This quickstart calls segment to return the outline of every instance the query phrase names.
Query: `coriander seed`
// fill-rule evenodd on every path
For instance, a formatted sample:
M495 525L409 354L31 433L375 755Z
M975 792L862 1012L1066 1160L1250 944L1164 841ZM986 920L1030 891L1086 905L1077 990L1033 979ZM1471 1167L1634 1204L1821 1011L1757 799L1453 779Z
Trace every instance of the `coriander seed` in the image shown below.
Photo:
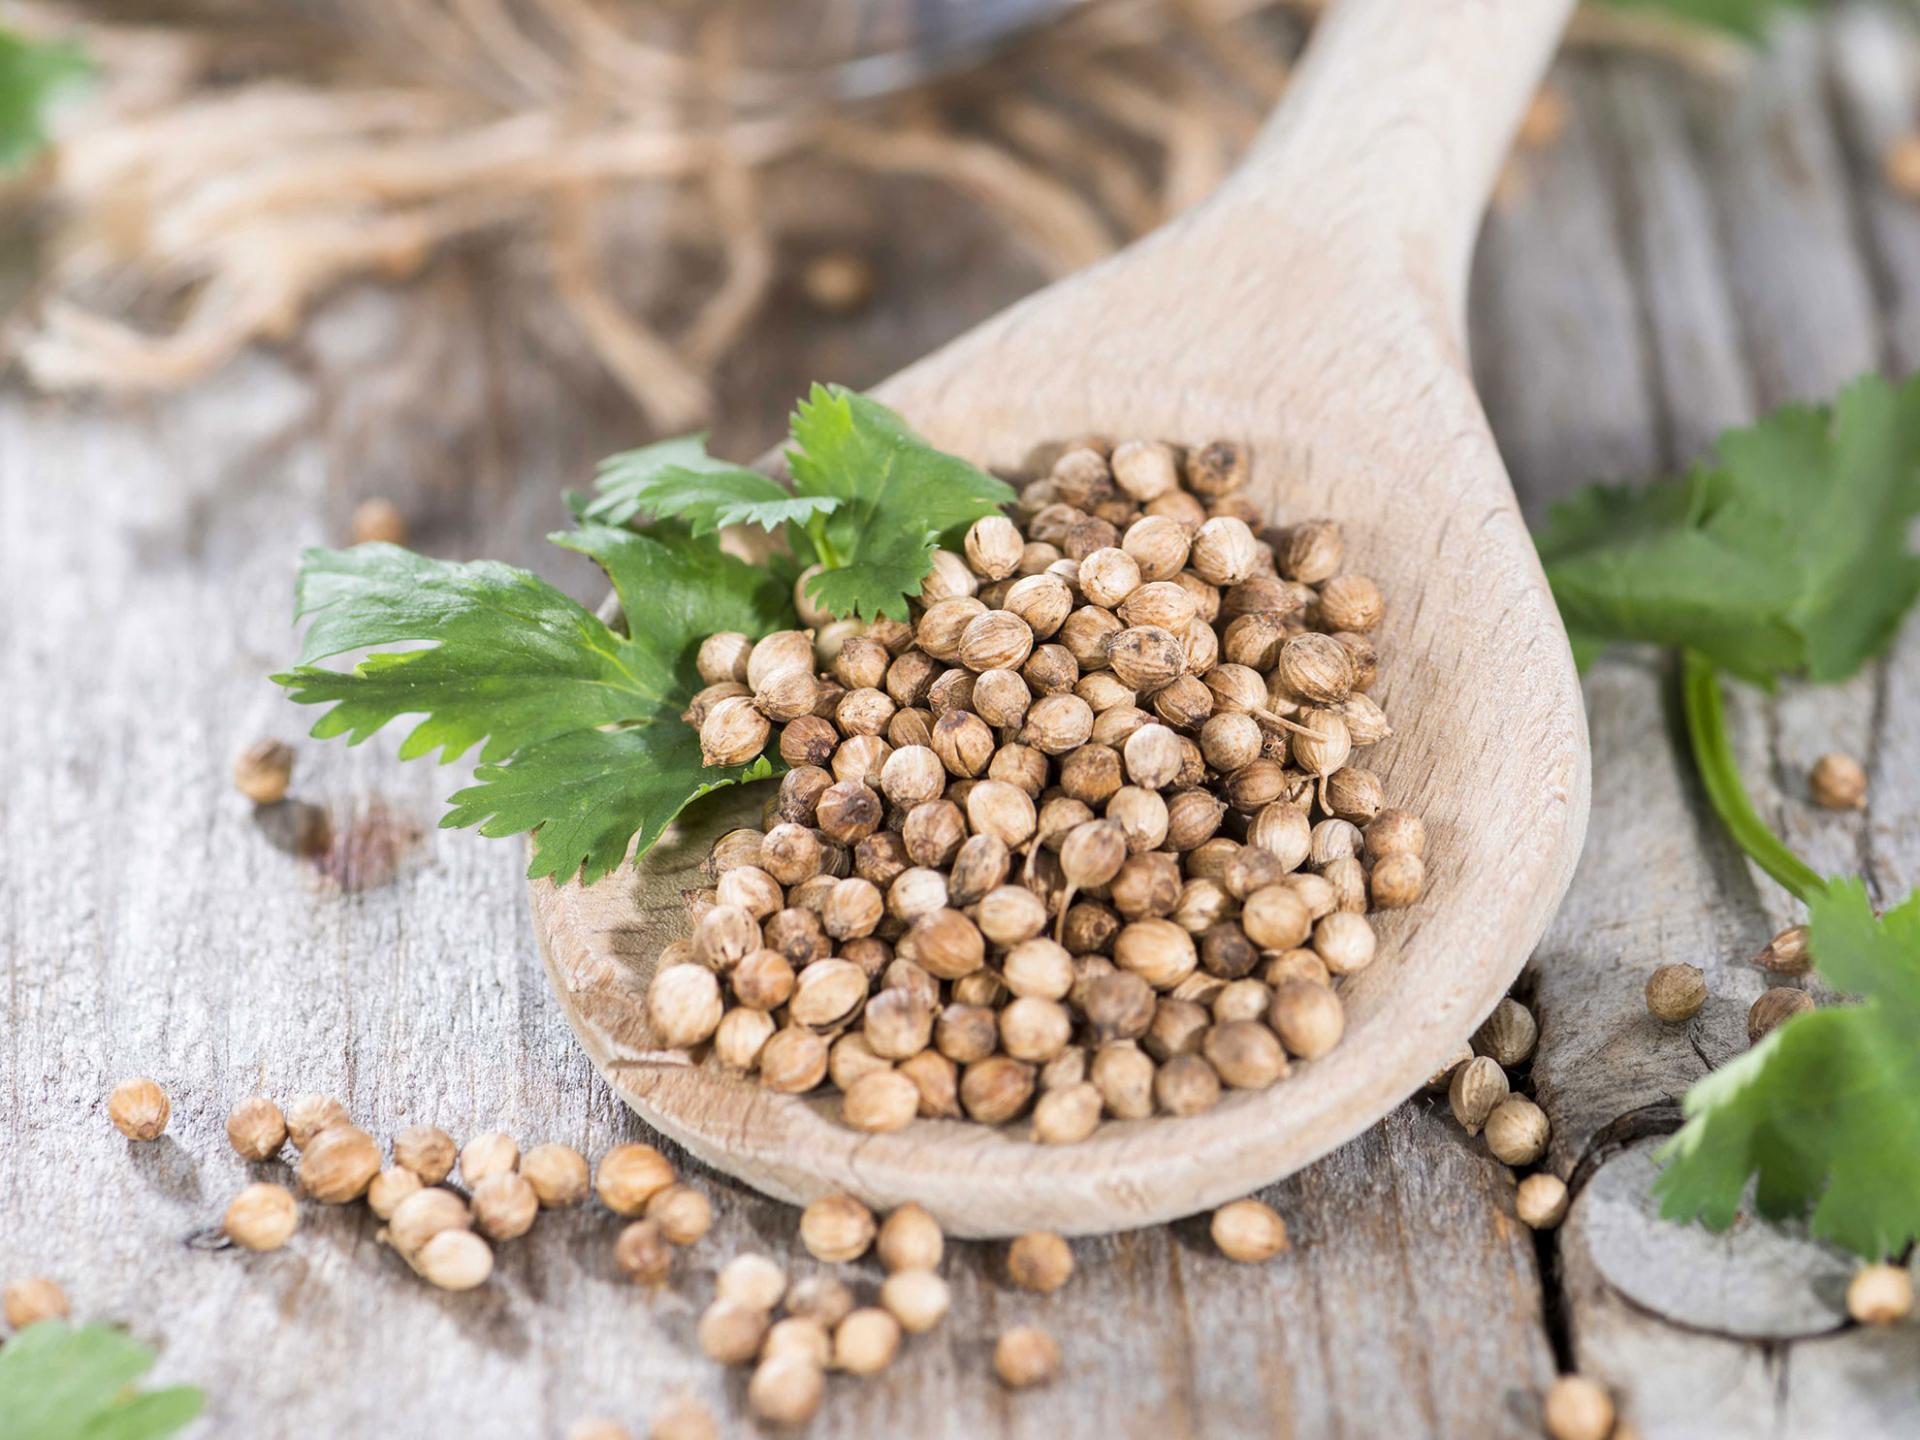
M531 1185L516 1171L506 1170L489 1175L471 1187L471 1207L477 1229L489 1239L497 1241L517 1238L531 1230L539 1208L538 1196Z
M1566 1185L1559 1177L1547 1172L1540 1172L1528 1176L1519 1182L1515 1195L1515 1212L1521 1222L1536 1230L1553 1228L1563 1220L1567 1211L1569 1198Z
M590 1189L589 1171L585 1160L578 1151L564 1144L546 1143L527 1151L520 1161L519 1172L532 1188L541 1207L548 1209L566 1208L577 1204L585 1199Z
M612 1420L598 1417L588 1417L574 1422L567 1430L565 1440L632 1440L625 1427Z
M397 1166L382 1170L369 1184L367 1194L369 1208L382 1220L389 1220L401 1202L424 1188L418 1176Z
M903 1269L890 1274L880 1288L880 1302L908 1334L924 1334L936 1328L946 1316L951 1304L950 1290L946 1281L928 1269Z
M302 1154L296 1170L303 1192L322 1203L344 1204L360 1197L381 1169L381 1156L378 1146L367 1132L350 1124L331 1126L311 1139Z
M787 1293L787 1277L784 1268L768 1256L749 1252L734 1257L721 1268L716 1279L716 1292L719 1298L761 1312L772 1311Z
M749 1362L758 1354L769 1326L769 1309L747 1305L723 1295L707 1307L697 1325L697 1339L703 1354L723 1365L740 1365ZM668 1266L671 1262L671 1248L665 1246Z
M655 1415L649 1426L648 1440L719 1440L720 1431L710 1411L690 1396L680 1396L668 1402L667 1406ZM617 1440L610 1435L606 1440Z
M283 800L288 792L294 757L291 747L277 740L263 739L250 744L236 759L233 768L233 781L237 789L256 805L271 805Z
M1531 1012L1516 1000L1509 997L1502 999L1473 1035L1471 1043L1474 1052L1490 1057L1505 1069L1520 1065L1532 1054L1538 1037L1538 1026Z
M304 1151L315 1137L331 1127L351 1123L347 1111L341 1103L331 1097L309 1093L298 1098L286 1109L285 1116L289 1138L296 1149Z
M866 1251L874 1239L877 1227L871 1211L853 1196L836 1192L814 1201L805 1208L800 1219L800 1238L805 1248L817 1259L831 1263L843 1263L856 1259Z
M443 1231L470 1228L473 1222L471 1212L465 1200L452 1191L437 1187L429 1187L403 1199L395 1209L382 1235L393 1248L410 1261L429 1240Z
M254 1096L237 1103L229 1113L226 1123L226 1133L234 1151L247 1161L263 1161L277 1155L286 1142L288 1133L284 1115L273 1101L263 1096Z
M1847 1308L1851 1317L1859 1323L1877 1326L1889 1325L1904 1319L1913 1310L1914 1288L1910 1272L1904 1267L1887 1263L1863 1265L1851 1279L1846 1292Z
M1544 1422L1550 1440L1606 1440L1614 1429L1615 1411L1613 1403L1606 1389L1594 1380L1578 1375L1562 1375L1548 1389L1544 1401Z
M920 1102L920 1091L912 1080L897 1070L877 1069L864 1075L845 1088L842 1100L842 1117L852 1129L869 1134L892 1133L905 1128L916 1117Z
M1549 1125L1546 1115L1535 1102L1515 1095L1503 1101L1490 1112L1484 1124L1484 1135L1489 1152L1504 1164L1517 1167L1533 1164L1544 1154L1549 1136Z
M802 1357L789 1355L763 1361L755 1370L748 1384L748 1404L755 1416L771 1424L789 1426L805 1425L816 1414L824 1396L824 1374L820 1368Z
M451 1172L458 1155L454 1141L445 1131L433 1126L417 1125L402 1130L393 1139L394 1164L412 1172L427 1186L439 1185Z
M1763 993L1750 1008L1748 1019L1749 1043L1756 1044L1781 1024L1796 1015L1814 1010L1815 1006L1814 998L1806 991L1790 987L1774 987Z
M0 1302L7 1324L17 1332L43 1320L64 1319L70 1315L69 1302L63 1290L53 1280L35 1276L15 1280L7 1284Z
M1104 1102L1100 1091L1092 1082L1082 1080L1046 1089L1034 1105L1031 1136L1037 1143L1054 1145L1078 1143L1090 1136L1099 1125Z
M659 1224L651 1220L640 1220L627 1224L617 1237L614 1252L616 1262L622 1272L634 1283L653 1287L664 1284L671 1274L673 1263L673 1247Z
M1818 806L1830 809L1865 809L1867 802L1868 781L1864 770L1852 757L1840 752L1831 752L1819 757L1810 773L1809 784L1811 797Z
M487 1132L471 1137L460 1153L461 1178L470 1190L489 1177L516 1171L519 1161L519 1146L510 1136L496 1132Z
M1403 852L1381 857L1375 864L1371 873L1369 890L1374 906L1383 909L1405 908L1418 900L1423 892L1425 880L1423 863L1418 855Z
M1455 1069L1449 1085L1449 1103L1455 1118L1470 1136L1479 1134L1496 1108L1509 1097L1509 1084L1505 1073L1494 1060L1480 1055Z
M228 1206L223 1219L222 1231L233 1243L252 1251L266 1251L279 1248L292 1236L299 1224L298 1208L293 1196L284 1186L267 1183L255 1183L244 1187Z
M1703 973L1698 966L1677 963L1660 966L1653 971L1645 985L1645 1000L1648 1011L1657 1019L1670 1024L1683 1023L1693 1018L1702 1008L1709 995Z
M762 1361L785 1355L798 1356L823 1369L832 1364L833 1338L828 1328L815 1317L791 1315L770 1325L758 1355Z
M852 1293L842 1281L829 1273L818 1273L795 1282L788 1300L787 1308L790 1315L811 1318L830 1331L855 1307Z
M154 1141L166 1130L170 1115L170 1101L162 1088L150 1078L136 1078L123 1081L114 1087L108 1098L108 1114L113 1126L129 1139L139 1141Z
M1227 1258L1243 1263L1262 1263L1290 1248L1285 1222L1277 1212L1263 1202L1250 1198L1229 1203L1215 1211L1210 1223L1210 1233L1216 1245Z
M630 1217L641 1213L650 1198L674 1182L674 1173L670 1164L653 1146L629 1142L615 1147L601 1158L594 1180L596 1191L604 1204L616 1214Z
M890 1272L936 1269L941 1262L944 1250L944 1236L938 1224L923 1206L910 1202L890 1213L878 1229L875 1248L884 1267Z
M854 1310L840 1322L833 1333L833 1363L836 1368L854 1375L867 1376L879 1373L891 1363L898 1351L902 1328L896 1318L885 1308L865 1307Z
M449 1229L436 1234L423 1245L414 1257L414 1267L420 1275L438 1288L451 1291L463 1291L476 1288L487 1280L493 1270L493 1254L485 1241L469 1230Z
M1032 1326L1016 1326L1002 1333L996 1342L993 1361L996 1374L1003 1384L1016 1389L1048 1384L1058 1377L1061 1366L1061 1355L1057 1342L1043 1330Z

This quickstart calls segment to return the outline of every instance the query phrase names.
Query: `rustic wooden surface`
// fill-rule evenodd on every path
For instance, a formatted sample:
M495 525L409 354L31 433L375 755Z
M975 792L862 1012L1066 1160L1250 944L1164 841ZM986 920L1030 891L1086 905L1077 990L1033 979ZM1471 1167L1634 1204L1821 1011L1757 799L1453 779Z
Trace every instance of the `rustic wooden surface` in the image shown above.
M248 1092L333 1091L378 1135L418 1120L601 1149L645 1132L595 1077L547 993L530 936L518 848L433 828L456 772L395 766L390 736L359 749L302 744L296 796L331 824L317 860L284 848L303 811L256 815L226 784L230 756L253 737L305 729L261 676L291 654L287 578L299 545L339 541L357 498L395 496L432 552L529 562L589 597L592 575L538 542L598 455L638 439L628 412L557 326L481 257L460 257L404 292L345 295L285 352L256 355L190 396L123 409L0 396L0 938L7 985L0 1034L0 1275L52 1274L85 1316L120 1320L163 1350L158 1376L206 1386L205 1435L558 1435L584 1413L615 1414L635 1429L677 1388L704 1395L741 1435L743 1383L700 1357L691 1334L718 1262L747 1246L793 1254L794 1212L701 1172L720 1217L667 1290L649 1297L617 1278L605 1213L554 1216L507 1246L490 1288L464 1297L427 1292L374 1239L365 1210L313 1210L285 1252L252 1257L189 1244L247 1176L220 1133L227 1105ZM1613 1383L1641 1437L1908 1436L1920 1429L1920 1328L1821 1328L1836 1262L1789 1239L1765 1250L1690 1244L1701 1282L1678 1297L1656 1282L1629 1172L1695 1075L1740 1047L1742 1010L1760 981L1741 959L1792 911L1717 833L1675 751L1671 677L1652 655L1605 661L1586 683L1596 772L1591 838L1573 889L1523 984L1544 1024L1532 1082L1559 1130L1550 1163L1585 1192L1566 1230L1540 1244L1512 1218L1510 1177L1425 1097L1267 1195L1291 1222L1294 1253L1257 1270L1219 1260L1196 1222L1075 1244L1079 1274L1047 1300L1006 1289L995 1245L953 1247L954 1315L876 1382L834 1381L816 1435L1536 1435L1545 1382L1572 1363ZM1594 475L1640 475L1685 462L1717 428L1792 396L1822 396L1859 369L1920 364L1920 208L1881 189L1879 148L1915 119L1913 53L1890 12L1865 7L1789 29L1745 89L1728 95L1645 60L1579 59L1556 72L1575 113L1558 145L1522 156L1478 250L1472 323L1475 371L1528 510ZM883 376L1039 282L992 222L920 181L822 191L820 231L789 253L912 212L919 238L880 255L881 296L856 318L815 316L791 286L725 375L727 453L757 453L806 379ZM1842 690L1742 698L1735 711L1750 783L1816 864L1864 867L1888 901L1920 876L1920 631L1910 627L1891 660ZM1053 1391L1010 1397L986 1375L991 1335L1031 1317L1061 1337L1068 1375ZM1638 1001L1645 973L1666 959L1703 964L1717 999L1686 1032L1654 1032ZM1838 744L1868 761L1876 799L1865 817L1815 813L1800 798L1809 757ZM134 1147L106 1125L105 1091L127 1073L156 1075L175 1097L169 1139ZM1715 1327L1718 1296L1740 1314L1742 1340Z

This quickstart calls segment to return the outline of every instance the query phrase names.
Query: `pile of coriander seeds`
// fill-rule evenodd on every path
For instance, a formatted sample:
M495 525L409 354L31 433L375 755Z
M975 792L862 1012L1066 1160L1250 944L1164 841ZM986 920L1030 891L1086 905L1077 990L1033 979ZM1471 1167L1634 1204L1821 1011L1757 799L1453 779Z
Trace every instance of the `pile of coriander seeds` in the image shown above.
M1104 1119L1203 1113L1228 1089L1268 1087L1339 1043L1345 1024L1339 984L1376 959L1370 911L1411 905L1424 890L1422 819L1387 804L1381 779L1356 758L1392 733L1372 689L1384 600L1373 580L1346 570L1339 526L1311 519L1274 531L1243 491L1250 467L1241 447L1220 441L1184 454L1166 443L1085 441L1068 448L1007 515L975 521L960 553L941 550L906 623L834 620L795 588L802 631L709 637L698 653L704 686L686 712L710 765L740 765L774 744L788 768L760 828L729 832L711 852L714 887L691 896L692 936L667 946L649 994L650 1019L664 1045L697 1048L783 1094L838 1088L847 1124L868 1132L897 1130L919 1115L1004 1124L1030 1115L1032 1137L1051 1144L1085 1139Z

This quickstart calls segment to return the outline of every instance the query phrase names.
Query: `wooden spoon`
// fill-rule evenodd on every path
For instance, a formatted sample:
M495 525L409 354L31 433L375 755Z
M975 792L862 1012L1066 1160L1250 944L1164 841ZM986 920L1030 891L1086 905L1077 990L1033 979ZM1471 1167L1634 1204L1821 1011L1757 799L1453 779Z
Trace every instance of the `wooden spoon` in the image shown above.
M1330 515L1343 523L1352 568L1376 577L1389 599L1379 697L1400 733L1368 756L1394 801L1424 814L1428 829L1428 893L1416 908L1379 915L1382 959L1343 985L1348 1021L1342 1044L1267 1091L1234 1093L1201 1117L1106 1123L1085 1143L1055 1148L1031 1143L1025 1127L922 1120L893 1135L863 1136L840 1122L838 1096L784 1097L653 1043L642 1002L659 949L687 931L682 894L708 884L699 867L719 833L757 821L763 793L725 792L692 811L639 866L592 887L533 885L533 917L555 992L596 1067L642 1117L707 1163L791 1202L843 1189L883 1209L915 1199L957 1236L1102 1232L1166 1220L1228 1201L1295 1171L1366 1129L1447 1063L1516 978L1568 884L1586 823L1589 779L1584 711L1566 640L1466 367L1463 302L1472 238L1518 119L1547 64L1572 0L1343 0L1321 22L1283 102L1240 171L1205 203L1123 253L1025 300L877 389L934 443L993 468L1014 469L1039 446L1083 433L1251 445L1254 493L1279 521Z

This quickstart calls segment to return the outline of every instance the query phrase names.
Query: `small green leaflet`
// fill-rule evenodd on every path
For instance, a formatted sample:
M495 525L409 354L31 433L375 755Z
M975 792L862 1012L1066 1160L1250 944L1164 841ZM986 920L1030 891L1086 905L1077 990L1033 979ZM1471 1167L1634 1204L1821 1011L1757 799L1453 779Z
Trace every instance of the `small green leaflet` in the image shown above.
M1920 376L1897 386L1869 376L1844 390L1831 409L1795 406L1776 411L1752 427L1721 436L1715 462L1698 465L1686 476L1637 489L1592 487L1556 508L1538 537L1539 552L1576 651L1585 660L1615 641L1640 641L1695 650L1732 673L1764 686L1783 673L1803 673L1820 683L1843 680L1884 647L1920 590L1920 558L1908 552L1906 532L1920 508Z
M1643 12L1652 11L1675 20L1723 30L1750 40L1760 40L1773 18L1783 10L1804 8L1804 0L1603 0L1609 8Z
M358 743L401 714L423 717L401 745L403 759L438 751L447 762L480 745L478 782L458 793L442 825L479 825L489 836L536 831L533 876L598 878L618 866L636 833L643 853L687 803L707 790L772 773L766 761L731 769L702 767L696 735L679 717L700 684L693 662L700 640L714 631L737 630L758 637L793 621L784 585L772 575L723 553L715 540L589 525L551 538L594 559L609 575L632 633L621 634L536 575L496 563L450 564L384 544L306 553L297 587L296 618L311 620L300 666L274 677L297 703L332 705L312 733ZM424 644L426 648L376 652L344 672L311 662L369 647Z
M200 1390L185 1385L141 1393L131 1387L156 1362L154 1353L115 1328L100 1323L74 1327L60 1320L45 1320L29 1326L0 1347L0 1420L6 1440L155 1440L174 1434L200 1414L205 1398Z
M1862 997L1861 1003L1803 1014L1780 1026L1749 1053L1696 1083L1685 1098L1686 1125L1660 1152L1668 1165L1655 1184L1664 1216L1724 1229L1735 1220L1750 1177L1758 1174L1754 1205L1769 1219L1808 1216L1812 1234L1872 1259L1898 1253L1920 1236L1920 1003L1920 892L1877 920L1859 879L1833 880L1809 901L1809 943L1821 974L1838 989Z
M706 453L704 433L665 441L607 458L600 466L595 498L582 510L582 519L620 526L643 517L687 520L695 536L710 534L724 526L753 524L772 531L790 522L803 526L840 503L831 496L794 495L760 472L719 461Z
M51 106L92 72L80 47L66 42L36 42L0 28L0 172L16 169L32 159L46 144L45 120Z
M788 459L797 495L835 498L835 509L807 529L814 558L829 567L808 582L808 595L835 616L907 619L908 597L917 593L933 565L933 554L942 538L1015 499L1012 488L962 459L931 448L886 406L842 387L817 385L795 411Z

